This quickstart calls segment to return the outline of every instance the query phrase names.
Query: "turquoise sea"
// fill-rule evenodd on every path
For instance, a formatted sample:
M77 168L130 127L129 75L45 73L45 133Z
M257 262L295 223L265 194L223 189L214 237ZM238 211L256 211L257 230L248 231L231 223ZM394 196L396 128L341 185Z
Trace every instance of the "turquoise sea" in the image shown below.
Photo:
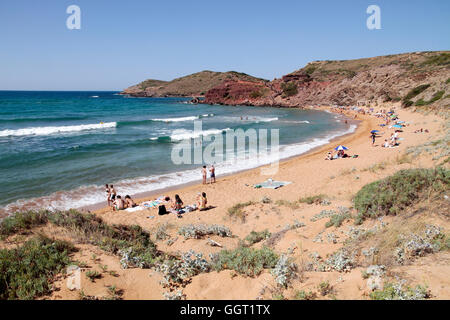
M42 92L0 91L0 214L10 213L17 210L42 208L59 209L76 208L103 202L105 197L104 183L113 183L119 194L134 194L153 191L201 179L200 164L175 164L171 157L173 149L188 141L194 145L204 138L212 140L211 135L223 135L237 129L279 129L280 157L284 158L303 153L335 137L355 130L355 125L346 124L340 116L325 112L283 108L189 104L187 98L133 98L120 95L116 92ZM263 164L260 160L229 163L225 160L216 164L217 176L250 168ZM202 124L203 133L194 132L194 122ZM233 150L236 155L248 153L245 148L240 150L237 146ZM203 149L208 147L208 141L201 143Z

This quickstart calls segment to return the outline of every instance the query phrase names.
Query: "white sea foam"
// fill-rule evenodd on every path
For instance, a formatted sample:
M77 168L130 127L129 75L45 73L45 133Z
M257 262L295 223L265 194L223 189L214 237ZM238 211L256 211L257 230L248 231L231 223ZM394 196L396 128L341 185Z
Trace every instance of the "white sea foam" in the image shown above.
M112 128L116 127L117 123L115 122L111 122L107 123L91 124L79 125L51 127L37 127L17 129L13 130L8 130L10 129L0 131L0 137L17 136L40 135L48 135L60 133L75 132L89 130L94 130L108 128Z
M225 128L227 129L212 129L200 131L194 131L183 129L178 129L173 131L172 135L170 135L171 140L182 140L194 138L197 138L201 136L220 134L227 131L232 130L229 128Z
M290 123L305 124L310 124L310 121L306 120L299 121L293 120L285 120L281 122L286 123Z
M74 190L68 191L60 191L44 197L24 200L20 200L6 206L4 210L8 213L22 210L36 208L41 208L53 210L66 210L72 208L79 208L104 202L106 206L104 186L90 185L92 186L83 186ZM354 132L357 126L352 124L346 131L332 133L326 136L316 138L311 141L289 145L281 146L278 154L273 154L269 153L263 156L255 157L237 161L230 160L215 164L217 175L229 174L269 164L280 159L284 159L307 152L312 149L328 143L336 137ZM119 195L134 195L145 192L162 190L166 188L178 185L197 181L201 179L201 173L199 169L192 169L173 173L128 179L113 183ZM212 134L213 130L207 130L202 133L209 132ZM267 179L267 176L261 176L261 180ZM221 132L224 130L214 130L214 132Z
M158 119L160 118L153 119L149 119L153 121L166 122L176 122L193 121L199 119L199 116L189 116L187 117L170 118Z
M178 122L193 121L197 120L201 118L212 117L215 115L211 113L212 114L205 114L197 116L178 117L176 118L160 118L150 119L151 121L166 122Z
M263 117L251 116L233 117L223 116L225 117L220 117L220 120L222 120L226 122L256 122L254 123L263 122L270 122L279 120L279 118L277 117L267 118Z

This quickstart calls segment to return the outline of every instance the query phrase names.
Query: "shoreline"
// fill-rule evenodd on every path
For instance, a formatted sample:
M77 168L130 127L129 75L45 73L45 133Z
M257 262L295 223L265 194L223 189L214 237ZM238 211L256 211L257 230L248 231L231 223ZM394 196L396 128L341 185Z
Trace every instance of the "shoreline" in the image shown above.
M355 121L343 114L336 113L328 112L342 116L341 121L348 120L348 128L337 133L331 133L321 138L316 138L320 140L324 139L323 144L315 146L308 146L308 144L314 144L316 137L304 142L285 145L283 147L288 148L296 145L301 147L305 145L309 148L305 151L299 150L300 153L288 155L279 159L279 164L280 164L295 158L307 155L316 150L332 143L340 138L353 134L357 131L361 121ZM178 183L178 181L174 181L176 184L171 185L152 190L133 193L127 192L138 202L145 201L155 196L197 185L201 185L201 178L190 181ZM107 209L107 204L105 199L104 201L92 203L72 208L78 210L85 212L97 211ZM219 173L219 177L223 178L238 175L253 170L258 170L271 164L263 163L255 166L239 169L235 171L223 173ZM310 107L295 107L295 109L325 112L331 108L322 107L318 108ZM13 212L5 210L1 210L4 212L0 212L0 220L8 216ZM24 199L24 201L37 199L38 201L41 197L29 199ZM54 193L63 192L68 192L64 190L59 190ZM8 204L3 207L7 207L11 204ZM78 187L82 188L83 186Z
M279 166L289 165L293 161L297 161L333 149L334 143L343 144L343 141L351 141L353 137L357 138L363 133L362 129L366 130L365 122L370 121L364 117L357 118L356 120L352 118L346 113L337 113L329 106L322 106L318 107L297 107L303 109L321 111L343 116L348 122L349 126L356 125L356 127L353 132L347 133L331 138L328 143L314 147L301 154L293 155L279 160ZM158 196L167 194L169 192L182 195L183 193L191 191L193 188L204 187L200 179L194 181L163 188L157 190L139 193L132 196L135 202L138 203L155 199ZM253 174L265 167L271 166L269 163L252 168L244 169L229 173L219 175L220 178L217 177L215 185L219 183L223 180L232 179L238 179L247 174ZM111 208L105 205L106 201L103 202L78 208L82 211L92 212L96 214L101 214L109 211L112 212ZM206 184L209 186L212 184Z

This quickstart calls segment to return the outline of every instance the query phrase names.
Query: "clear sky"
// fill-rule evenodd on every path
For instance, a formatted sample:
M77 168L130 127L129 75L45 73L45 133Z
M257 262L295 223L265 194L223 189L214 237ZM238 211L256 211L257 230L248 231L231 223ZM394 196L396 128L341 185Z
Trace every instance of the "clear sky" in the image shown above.
M310 61L349 59L407 52L443 50L450 50L450 0L444 0L347 0L313 1L291 0L163 0L67 0L0 0L0 90L119 90L149 78L167 80L203 70L226 71L233 70L272 80L302 67ZM70 30L66 27L67 7L74 4L81 8L81 30ZM381 8L381 30L370 30L366 27L367 7L374 4Z

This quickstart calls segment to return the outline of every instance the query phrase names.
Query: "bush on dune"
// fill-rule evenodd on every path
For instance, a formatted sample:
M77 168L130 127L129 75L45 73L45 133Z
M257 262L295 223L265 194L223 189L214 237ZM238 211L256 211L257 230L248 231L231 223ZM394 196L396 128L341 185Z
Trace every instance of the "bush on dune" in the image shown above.
M358 219L363 220L366 218L375 218L384 215L395 215L408 206L415 203L421 199L436 193L441 193L449 189L450 177L450 170L439 167L435 169L414 169L402 170L391 176L381 180L365 185L356 195L354 199L355 208L358 210Z
M66 229L76 236L78 241L95 245L106 251L121 256L122 267L133 267L148 268L155 264L156 258L162 254L156 249L156 245L150 240L150 234L137 225L108 225L99 217L93 214L87 214L81 213L75 210L52 212L46 211L17 213L3 220L0 224L0 236L4 237L25 230L50 222L55 225Z
M240 274L252 277L257 276L265 269L274 268L278 261L278 256L270 248L264 247L261 249L256 249L244 247L240 247L234 250L223 250L216 254L210 255L212 268L217 271L228 269L234 270Z
M73 246L69 243L64 241L54 240L44 237L39 237L26 242L19 248L7 250L7 249L0 250L0 299L13 299L29 300L50 293L51 280L59 273L70 263L69 253L74 250Z
M42 225L48 223L48 219L49 211L27 211L25 212L19 212L6 218L1 221L0 226L0 237L6 237L13 234L26 230L32 229L34 227Z

